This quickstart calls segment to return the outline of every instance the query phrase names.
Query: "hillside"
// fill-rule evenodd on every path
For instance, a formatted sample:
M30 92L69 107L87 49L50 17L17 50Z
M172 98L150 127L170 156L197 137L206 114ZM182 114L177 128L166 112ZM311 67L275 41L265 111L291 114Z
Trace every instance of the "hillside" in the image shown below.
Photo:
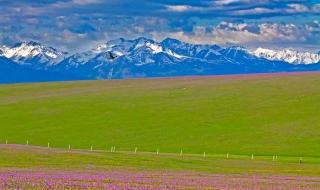
M319 117L320 97L320 73L297 73L293 74L228 76L220 77L203 77L148 79L47 83L0 85L0 140L3 144L7 139L9 143L20 144L25 144L27 139L31 145L46 146L49 141L51 146L65 148L70 144L74 148L81 148L88 149L91 145L98 149L108 149L112 146L116 146L118 150L132 150L136 147L142 151L154 151L158 148L161 152L176 153L182 149L186 153L201 153L205 151L209 154L224 154L228 152L233 154L246 155L254 154L259 155L320 156L320 121Z

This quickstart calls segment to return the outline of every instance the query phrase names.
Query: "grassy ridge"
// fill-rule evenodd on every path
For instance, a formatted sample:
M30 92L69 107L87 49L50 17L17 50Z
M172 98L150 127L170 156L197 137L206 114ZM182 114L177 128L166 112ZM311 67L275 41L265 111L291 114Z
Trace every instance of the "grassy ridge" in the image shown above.
M275 154L293 156L320 156L320 119L319 115L320 101L320 74L299 74L283 76L275 75L195 78L155 79L142 80L98 81L5 85L0 85L0 141L4 142L7 138L10 143L24 144L28 138L30 144L47 146L47 142L56 147L67 147L69 143L75 148L88 148L92 145L99 149L115 146L119 149L126 150L133 150L135 146L144 151L155 151L158 147L161 152L179 152L182 147L185 153L201 153L224 154L228 152L234 154L274 155Z

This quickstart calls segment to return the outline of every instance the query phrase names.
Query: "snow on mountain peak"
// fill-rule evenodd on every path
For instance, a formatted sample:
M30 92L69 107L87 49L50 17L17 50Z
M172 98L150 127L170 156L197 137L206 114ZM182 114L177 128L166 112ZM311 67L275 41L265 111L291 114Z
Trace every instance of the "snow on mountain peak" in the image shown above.
M118 55L118 56L125 55L129 54L131 51L138 50L146 50L150 51L151 54L156 55L154 54L164 53L174 57L180 59L184 58L185 56L177 54L172 50L167 47L163 46L163 44L153 41L153 40L142 37L132 40L127 40L122 38L115 40L110 41L106 43L110 50L108 51L110 51Z
M159 53L164 51L162 47L163 46L157 45L159 44L147 42L146 44L146 48L147 47L151 49L153 54Z
M284 61L293 64L310 64L319 63L320 61L320 54L307 52L300 52L296 50L290 49L285 49L277 51L278 50L273 50L260 47L250 53L254 54L252 55L270 60L277 61Z
M33 59L37 59L39 63L48 63L53 64L53 60L63 57L66 53L60 52L55 49L50 47L46 47L37 42L31 41L29 42L22 42L15 45L11 47L8 47L4 46L1 51L2 51L2 55L7 58L11 59L18 63L25 63L32 62Z
M102 44L100 45L95 49L93 51L101 52L106 50L109 49L110 49L108 45L109 44Z
M24 42L17 44L11 48L6 48L4 52L5 57L9 58L16 57L32 57L36 56L40 54L43 54L49 57L54 59L58 57L59 53L55 50L53 48L49 48L45 47L40 44L36 42L30 41L32 42Z

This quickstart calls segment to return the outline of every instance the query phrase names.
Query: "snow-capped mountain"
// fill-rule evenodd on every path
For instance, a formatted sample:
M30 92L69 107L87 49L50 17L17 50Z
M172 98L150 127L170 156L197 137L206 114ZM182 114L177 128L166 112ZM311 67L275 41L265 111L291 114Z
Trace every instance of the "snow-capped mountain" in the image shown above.
M109 41L97 47L87 51L69 55L50 47L46 47L36 42L26 42L20 43L10 48L6 47L0 48L0 55L5 61L0 62L0 67L3 73L8 73L14 70L23 70L22 75L25 75L23 82L28 81L33 77L36 76L32 70L40 71L45 71L47 76L53 76L53 80L101 79L127 78L144 77L166 77L171 76L204 75L239 74L254 73L284 72L301 71L313 71L320 70L319 54L306 53L290 50L277 51L259 48L257 50L251 51L243 47L234 46L232 47L223 47L216 45L204 45L187 43L174 39L168 38L160 42L141 37L133 40L128 40L121 38ZM40 76L39 81L49 80ZM43 72L38 75L43 76ZM0 78L0 82L4 80Z
M178 54L156 42L152 40L144 38L140 38L133 40L126 40L122 38L110 41L104 44L99 45L98 47L88 51L82 53L78 53L68 58L68 62L75 64L83 64L94 61L97 62L111 62L117 58L122 56L131 57L131 58L135 57L139 57L140 59L138 62L141 64L145 64L153 61L148 57L156 54L163 53L169 55L178 59L184 58L184 56ZM144 51L146 54L142 55Z
M320 51L319 53L301 52L291 49L286 49L277 51L264 48L257 48L256 50L252 51L252 54L258 57L260 57L265 58L269 60L284 61L293 64L312 64L319 63L320 61Z
M200 59L207 60L214 59L221 56L222 55L220 51L222 48L216 45L202 45L185 43L175 39L169 38L167 38L161 42L161 45L170 49L180 55L181 55L186 58Z
M128 71L134 67L140 67L144 65L155 64L176 64L186 59L187 57L179 54L166 47L161 44L149 39L144 38L140 38L132 40L128 40L120 38L100 45L96 48L81 53L77 53L67 58L54 67L57 71L69 70L67 71L77 74L85 75L89 77L95 76L97 78L113 78L115 77L120 78L124 74L119 74L126 71L126 75L132 76L133 73ZM140 73L136 75L143 76L149 75Z
M10 47L3 46L0 50L0 55L1 55L9 59L10 59L19 64L23 64L32 65L33 67L37 67L50 66L58 63L65 58L66 54L67 53L61 52L53 48L44 46L39 43L31 41L29 42L22 42Z
M116 45L112 45L113 49L113 53L115 48L122 47L126 47L122 44L130 45L123 49L127 49L127 51L122 52L123 58L127 59L128 62L134 61L136 65L155 64L160 61L161 63L166 64L170 64L174 62L179 62L184 59L189 57L175 52L169 48L161 44L149 39L143 38L139 38L135 40L126 41L128 40L121 39L121 43Z

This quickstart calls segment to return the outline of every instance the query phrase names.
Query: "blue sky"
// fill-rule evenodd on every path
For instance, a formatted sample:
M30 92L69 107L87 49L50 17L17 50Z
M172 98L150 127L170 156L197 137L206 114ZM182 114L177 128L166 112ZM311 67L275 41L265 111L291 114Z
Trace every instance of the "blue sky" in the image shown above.
M34 40L66 51L75 52L89 49L108 40L121 37L132 38L143 36L158 40L170 37L193 43L204 43L219 44L224 46L233 45L239 45L251 48L259 47L280 48L294 48L304 50L320 51L320 0L197 0L191 1L181 0L60 0L0 0L0 43L10 45L22 41Z

